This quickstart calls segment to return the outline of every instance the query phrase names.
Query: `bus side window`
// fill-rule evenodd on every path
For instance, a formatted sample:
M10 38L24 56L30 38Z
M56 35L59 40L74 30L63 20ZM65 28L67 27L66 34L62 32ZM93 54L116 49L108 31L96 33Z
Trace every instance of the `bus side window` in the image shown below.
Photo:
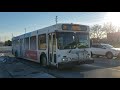
M46 34L42 34L38 36L38 49L46 49L47 48L46 43Z
M36 50L36 36L32 36L31 38L30 36L30 49L32 50Z
M25 44L24 42L25 48L25 50L28 50L29 48L29 37L28 37L26 38L25 39Z

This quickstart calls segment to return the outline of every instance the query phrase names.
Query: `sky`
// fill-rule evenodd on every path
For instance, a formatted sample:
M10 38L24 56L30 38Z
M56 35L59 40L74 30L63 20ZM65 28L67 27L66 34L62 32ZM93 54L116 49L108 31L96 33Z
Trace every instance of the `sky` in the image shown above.
M103 24L106 20L106 22L111 21L115 24L119 26L120 23L115 21L118 21L118 17L120 22L120 17L119 19L120 13L102 12L0 12L0 41L4 41L12 38L12 33L14 37L15 36L20 35L25 33L25 29L26 27L26 32L34 31L35 30L46 27L52 25L56 23L55 21L55 17L58 16L58 23L73 23L82 24L91 25L89 26L96 24Z

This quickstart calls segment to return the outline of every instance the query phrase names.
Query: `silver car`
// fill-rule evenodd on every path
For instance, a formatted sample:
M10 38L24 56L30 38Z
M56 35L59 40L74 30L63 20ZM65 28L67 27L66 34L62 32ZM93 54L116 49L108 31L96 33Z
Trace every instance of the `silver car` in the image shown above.
M114 57L119 57L120 55L120 48L115 48L111 45L107 44L102 44L104 43L100 44L93 44L91 47L91 54L92 56L95 55L98 57L101 56L105 56L109 59L112 59Z

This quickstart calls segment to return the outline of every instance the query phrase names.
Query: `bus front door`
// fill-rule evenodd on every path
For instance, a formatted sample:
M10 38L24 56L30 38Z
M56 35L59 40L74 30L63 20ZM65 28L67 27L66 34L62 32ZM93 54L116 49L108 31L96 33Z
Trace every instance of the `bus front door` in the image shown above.
M49 35L48 48L48 55L49 63L50 65L54 65L55 67L56 63L56 34L54 33L50 33Z

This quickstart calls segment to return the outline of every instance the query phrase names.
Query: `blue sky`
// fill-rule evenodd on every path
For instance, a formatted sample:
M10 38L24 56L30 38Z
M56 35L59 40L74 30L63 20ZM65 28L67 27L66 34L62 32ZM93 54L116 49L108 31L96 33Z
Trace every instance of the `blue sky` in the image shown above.
M12 35L12 32L14 36L16 36L24 33L25 32L24 28L26 28L27 32L33 31L33 30L41 28L55 24L55 16L58 16L58 23L75 23L91 25L95 24L99 24L106 14L106 12L0 12L0 40L3 41L6 39L7 41L7 39L11 39Z

